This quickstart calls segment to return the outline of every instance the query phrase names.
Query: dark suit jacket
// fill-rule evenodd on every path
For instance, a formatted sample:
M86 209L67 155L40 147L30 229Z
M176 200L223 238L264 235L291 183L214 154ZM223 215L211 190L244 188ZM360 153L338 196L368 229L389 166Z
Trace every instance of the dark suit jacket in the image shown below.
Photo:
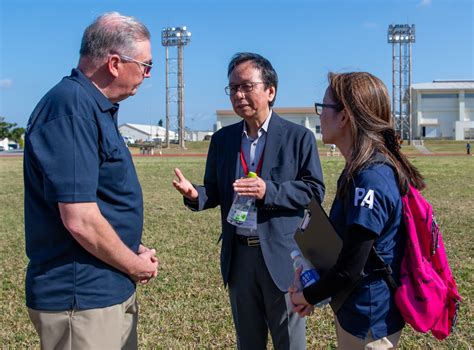
M263 254L268 270L279 289L286 292L293 280L294 274L290 254L292 250L298 248L294 240L293 235L303 216L305 209L313 196L322 201L324 193L323 177L317 147L313 133L306 128L283 119L273 112L269 125L260 177L266 182L266 193L264 199L257 202L258 231ZM233 201L234 194L232 185L239 173L239 155L244 121L225 127L216 132L212 137L207 159L203 186L194 185L199 193L198 202L192 202L185 200L185 204L193 210L203 210L220 205L222 229L221 270L225 286L227 285L231 263L233 246L235 242L235 227L227 222L226 218Z

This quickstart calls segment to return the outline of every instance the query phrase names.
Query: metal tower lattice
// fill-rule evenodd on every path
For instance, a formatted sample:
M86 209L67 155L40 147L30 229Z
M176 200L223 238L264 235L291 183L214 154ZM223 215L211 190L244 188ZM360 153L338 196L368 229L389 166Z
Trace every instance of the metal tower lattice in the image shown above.
M411 144L412 136L411 96L411 85L412 57L411 59L412 48L411 44L415 42L415 25L400 25L389 25L387 38L389 43L392 44L392 112L395 122L395 128L397 132L403 140L407 140Z
M191 41L191 34L186 27L173 27L162 29L162 44L166 50L166 141L166 147L169 147L169 133L170 127L177 125L178 139L179 147L185 149L185 134L184 111L184 84L183 61L183 47ZM169 58L168 46L177 46L177 57ZM172 108L172 106L176 106L176 114Z

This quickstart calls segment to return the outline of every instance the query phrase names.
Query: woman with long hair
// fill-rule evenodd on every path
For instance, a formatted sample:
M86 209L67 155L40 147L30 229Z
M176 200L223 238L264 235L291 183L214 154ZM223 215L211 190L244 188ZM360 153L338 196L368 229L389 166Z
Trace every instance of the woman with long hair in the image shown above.
M353 286L353 290L336 313L335 317L338 349L387 349L396 347L400 337L404 322L394 302L394 292L385 280L384 275L374 271L379 267L372 251L372 246L392 269L392 276L398 281L401 263L406 241L401 198L408 190L408 183L421 190L424 186L423 177L401 152L390 109L390 100L386 87L377 77L365 72L337 73L328 74L329 84L322 103L315 103L316 112L320 117L323 143L334 144L338 147L346 162L337 184L337 193L330 212L330 219L343 241L342 248L335 265L316 283L299 292L294 284L290 289L294 310L304 317L312 311L312 306Z

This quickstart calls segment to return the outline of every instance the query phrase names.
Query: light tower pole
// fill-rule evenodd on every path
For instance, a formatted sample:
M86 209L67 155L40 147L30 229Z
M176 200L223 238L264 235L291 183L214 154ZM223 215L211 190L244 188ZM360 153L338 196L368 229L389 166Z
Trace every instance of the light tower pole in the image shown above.
M412 69L411 48L411 44L415 42L415 25L400 25L389 25L387 37L388 43L392 44L392 113L395 120L395 127L401 138L411 144L412 138L411 92L411 75Z
M170 103L173 102L177 102L178 143L180 148L185 148L185 134L184 111L184 84L183 61L183 47L191 41L191 32L188 31L186 27L170 27L162 29L162 45L165 46L166 52L166 144L169 148L169 133L171 112L170 111ZM177 47L177 71L173 71L169 69L170 62L171 60L168 55L168 47L175 46ZM169 74L177 74L175 81L177 81L177 86L169 86ZM177 101L172 100L172 91L177 90Z

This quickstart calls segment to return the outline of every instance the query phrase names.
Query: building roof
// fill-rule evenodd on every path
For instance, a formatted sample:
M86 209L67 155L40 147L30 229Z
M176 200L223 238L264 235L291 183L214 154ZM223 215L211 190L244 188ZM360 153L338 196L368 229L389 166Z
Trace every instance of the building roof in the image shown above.
M273 112L274 111L278 114L313 114L314 116L315 112L314 107L280 107L278 108L273 108ZM232 110L217 110L216 113L219 116L236 116L236 113Z
M427 83L422 83L412 84L412 88L416 90L474 90L474 80L434 80L433 82Z
M119 129L125 126L136 130L143 133L148 136L163 135L166 133L166 128L158 126L159 125L136 124L126 123L121 125L120 124ZM171 130L169 131L170 135L174 135L176 133L175 132Z

